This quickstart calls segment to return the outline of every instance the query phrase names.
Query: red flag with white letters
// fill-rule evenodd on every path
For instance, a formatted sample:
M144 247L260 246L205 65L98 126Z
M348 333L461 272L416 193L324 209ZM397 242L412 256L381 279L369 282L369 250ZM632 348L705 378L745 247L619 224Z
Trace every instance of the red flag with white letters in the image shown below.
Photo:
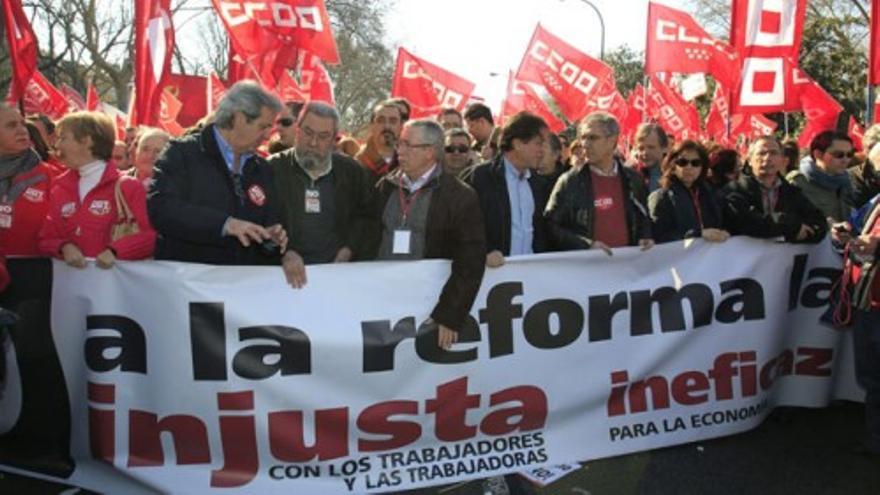
M405 98L412 105L411 118L431 117L436 115L442 107L453 107L461 112L471 95L475 86L472 82L416 56L401 47L398 51L396 66L392 82L391 96Z
M613 80L613 70L604 63L589 56L551 33L538 24L517 71L516 78L523 81L542 84L558 104L563 115L570 121L576 121L590 112L588 101L602 86L607 79Z
M307 100L314 101L321 101L335 105L334 87L329 75L325 67L319 58L311 54L306 53L303 58L300 70L300 87L308 96Z
M687 13L661 4L650 2L648 13L648 30L646 40L646 73L666 72L687 73L708 73L728 87L734 87L739 77L739 64L736 53L730 46L712 37Z
M45 114L54 120L58 120L68 112L69 104L67 100L62 93L37 70L35 70L25 88L24 94L22 99L25 113L41 113Z
M557 117L529 84L515 79L514 74L510 71L508 81L507 92L502 107L500 117L502 121L515 114L522 111L528 111L542 118L547 124L550 130L555 133L564 130L566 126L564 122Z
M307 95L299 86L299 85L286 69L284 70L279 78L277 90L278 95L283 102L291 102L289 101L303 102L308 99Z
M731 26L731 44L738 53L741 61L741 80L731 104L732 112L749 113L799 110L799 99L796 94L797 64L806 10L806 0L733 0Z
M631 117L630 113L636 113L631 110L629 105L619 92L613 79L606 79L600 88L588 102L588 106L591 112L596 111L602 111L613 115L618 122L621 129L621 135L625 137L633 130L633 121L637 127L640 116L637 116L635 120Z
M78 91L65 83L62 83L59 89L68 102L68 107L73 111L80 111L86 109L86 102L78 92Z
M137 97L135 104L135 124L155 126L159 124L159 102L163 88L171 69L171 58L174 45L174 31L171 19L170 0L135 0L135 17L134 26L135 48L135 85Z
M685 139L694 139L700 134L700 123L698 114L695 107L687 102L683 98L655 76L651 75L646 101L648 113L656 118L659 124L670 134Z
M12 72L12 79L8 97L12 101L18 101L23 97L28 83L35 72L37 67L38 45L34 32L23 10L21 0L3 0L3 14Z
M167 89L161 92L160 99L159 125L173 136L180 136L184 130L181 125L176 121L183 105L180 100L175 97L172 92Z
M208 77L185 75L173 73L169 75L167 83L164 88L164 92L170 92L179 102L186 102L179 111L175 118L176 122L182 127L189 127L194 125L208 113L207 108L207 91Z

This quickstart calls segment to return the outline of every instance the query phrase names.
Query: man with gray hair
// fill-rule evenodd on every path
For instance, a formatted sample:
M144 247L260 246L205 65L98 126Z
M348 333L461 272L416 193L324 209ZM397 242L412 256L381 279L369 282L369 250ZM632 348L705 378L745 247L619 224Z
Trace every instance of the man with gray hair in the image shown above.
M371 224L371 189L367 173L357 162L345 155L333 152L335 139L339 128L339 116L334 106L321 102L309 102L303 109L296 124L295 147L269 157L269 163L273 172L276 193L280 203L281 223L288 232L297 233L291 237L289 248L305 264L344 262L366 258L367 238Z
M561 176L556 183L545 211L552 239L560 250L569 250L598 248L611 255L611 248L638 245L644 250L652 248L651 223L647 208L645 184L640 174L625 166L616 155L620 126L613 116L604 112L594 112L585 117L578 127L577 136L586 153L586 164L579 169L573 169Z
M156 259L174 260L226 265L259 265L283 263L289 283L295 285L293 257L285 254L288 236L280 223L271 171L265 160L255 153L257 149L267 138L281 105L278 99L252 81L242 81L230 88L219 103L212 122L200 132L171 141L156 162L153 182L148 197L148 209L151 222L157 232Z
M377 183L377 196L375 217L380 220L376 230L379 237L378 258L385 260L410 260L430 258L448 259L452 261L450 275L426 324L438 333L438 346L445 349L458 340L458 333L462 330L482 280L486 251L486 242L479 202L475 191L453 175L443 172L444 140L443 129L434 120L409 121L403 128L398 144L399 168L386 176Z

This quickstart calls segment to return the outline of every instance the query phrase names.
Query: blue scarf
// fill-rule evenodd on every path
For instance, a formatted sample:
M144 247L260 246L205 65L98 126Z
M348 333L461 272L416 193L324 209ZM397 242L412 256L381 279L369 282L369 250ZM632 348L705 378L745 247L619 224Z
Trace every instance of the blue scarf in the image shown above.
M799 166L799 170L811 181L823 188L832 191L843 190L843 193L848 195L852 193L852 186L849 174L845 172L835 175L830 175L820 170L812 157L808 156L802 159Z

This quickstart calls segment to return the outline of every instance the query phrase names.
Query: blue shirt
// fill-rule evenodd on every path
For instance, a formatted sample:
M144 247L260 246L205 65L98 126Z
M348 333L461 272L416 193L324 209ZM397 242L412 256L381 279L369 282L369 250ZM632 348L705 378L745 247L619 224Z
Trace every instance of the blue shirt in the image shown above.
M532 224L535 206L531 188L528 180L531 174L529 169L521 173L504 157L505 178L510 205L511 217L511 232L510 255L532 254L533 228Z
M222 136L217 127L213 127L214 136L218 145L218 148L230 172L241 174L243 165L254 155L254 152L242 154L239 158L239 164L235 167L233 166L234 152L229 144Z

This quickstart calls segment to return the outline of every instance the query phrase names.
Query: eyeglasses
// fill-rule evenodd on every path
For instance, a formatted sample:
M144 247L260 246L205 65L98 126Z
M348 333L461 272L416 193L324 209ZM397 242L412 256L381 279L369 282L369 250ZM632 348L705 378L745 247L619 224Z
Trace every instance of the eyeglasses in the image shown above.
M687 166L698 167L702 167L703 162L700 158L692 159L688 159L682 157L675 159L673 163L677 166L683 167Z
M451 145L448 145L444 147L446 153L461 153L461 154L465 153L469 151L468 147L464 145L455 146Z
M854 152L852 151L847 152L841 151L836 151L832 152L827 153L836 159L849 158L851 158L850 159L854 157Z
M410 143L404 140L398 141L397 147L401 149L406 148L425 148L432 147L435 145L432 143Z
M329 132L317 132L307 126L301 126L300 130L302 137L308 142L315 140L318 142L326 142L330 140L334 137L334 134Z
M292 118L279 118L277 122L280 126L284 127L288 127L294 124L294 119Z

